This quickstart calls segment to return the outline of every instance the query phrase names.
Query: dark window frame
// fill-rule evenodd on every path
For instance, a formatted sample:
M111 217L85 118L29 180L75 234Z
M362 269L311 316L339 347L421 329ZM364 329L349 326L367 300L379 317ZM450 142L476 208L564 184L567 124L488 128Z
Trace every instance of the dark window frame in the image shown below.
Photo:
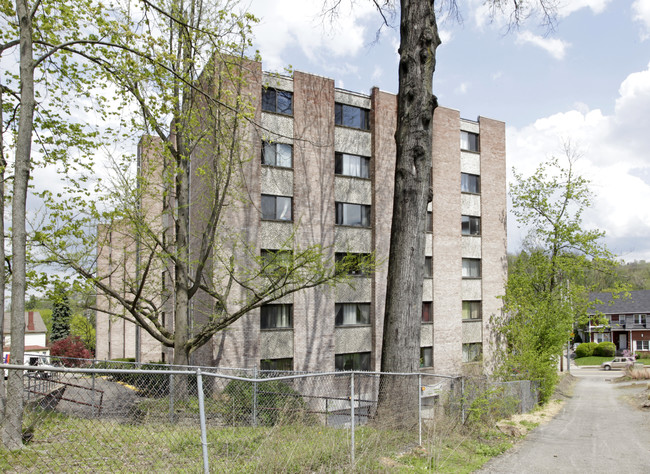
M264 359L260 360L260 369L266 371L293 371L293 358L278 358L276 359Z
M432 256L425 256L424 270L423 274L425 279L426 278L433 278L433 261Z
M343 226L367 228L371 227L371 205L351 203L335 201L335 224ZM345 212L346 206L350 206L359 207L359 224L344 222Z
M422 303L422 309L421 322L424 323L432 323L433 321L432 308L432 303L431 301L427 301Z
M371 307L370 303L364 302L347 302L343 303L335 303L335 327L342 327L365 326L370 325L371 319L370 317ZM355 316L356 321L353 323L344 323L344 307L349 307L353 305L356 307Z
M480 236L481 234L481 217L479 216L461 215L461 235Z
M335 263L343 261L346 257L357 258L361 261L357 262L353 262L348 269L347 274L351 276L360 277L366 277L371 276L373 272L371 268L366 268L363 262L370 259L370 254L364 253L348 253L337 252L335 255Z
M482 300L462 300L462 319L465 321L482 320ZM468 307L467 313L470 317L466 317L466 303ZM478 305L478 309L476 308Z
M293 222L293 198L290 196L281 196L277 195L261 194L261 206L262 220L274 221L287 222ZM278 207L278 201L281 199L287 199L290 201L289 206L289 214L288 218L283 218L278 215L279 209L283 209ZM273 216L275 217L270 217L269 214L265 214L265 207L267 210L269 206L268 201L270 197L274 202L273 206L274 208ZM265 199L267 202L265 205Z
M260 306L260 330L266 331L267 330L286 330L293 329L293 304L268 304ZM281 315L277 313L272 314L271 311L280 309L281 308L288 308L288 325L278 325L278 320L282 319Z
M293 169L293 145L284 143L271 142L267 141L262 141L261 158L261 164L265 166L269 166L286 169ZM289 147L290 153L290 165L286 166L277 164L278 148L279 146L284 147ZM273 148L273 160L267 159L267 151L269 148ZM273 161L273 163L269 162Z
M480 175L473 174L469 173L461 173L461 192L471 194L480 194L481 190L480 181Z
M461 134L460 141L460 146L461 150L466 151L478 153L480 152L480 138L479 134L472 132L461 130L460 133ZM466 141L462 138L466 135L467 137L466 144L463 142Z
M339 152L335 152L335 175L365 179L370 179L370 157L348 153ZM345 167L345 159L348 157L359 158L359 174L354 174L344 173L343 171Z
M293 92L289 91L286 91L271 87L262 87L262 111L289 116L293 116ZM285 102L289 103L288 108Z
M426 368L433 367L433 351L432 353L433 347L431 346L420 347L420 368Z
M371 352L358 352L354 353L335 354L335 371L369 371L371 366Z
M482 274L482 264L481 259L471 258L462 258L462 279L480 279ZM465 262L478 264L477 265L478 270L477 275L473 275L471 270L467 276L465 273ZM472 270L472 267L469 268Z
M462 343L462 359L463 363L467 363L478 362L482 361L483 351L483 343ZM465 351L467 347L467 352ZM475 349L478 347L478 350Z
M370 131L369 113L368 109L347 104L340 103L336 102L335 105L335 125L339 126L343 126L356 129Z

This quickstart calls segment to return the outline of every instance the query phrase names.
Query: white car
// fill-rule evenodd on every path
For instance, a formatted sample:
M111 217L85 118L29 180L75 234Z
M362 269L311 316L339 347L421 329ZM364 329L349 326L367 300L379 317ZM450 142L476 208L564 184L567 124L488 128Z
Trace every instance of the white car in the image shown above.
M625 368L634 365L635 361L635 357L616 357L610 361L606 361L601 364L601 368L605 370L610 370L613 368Z

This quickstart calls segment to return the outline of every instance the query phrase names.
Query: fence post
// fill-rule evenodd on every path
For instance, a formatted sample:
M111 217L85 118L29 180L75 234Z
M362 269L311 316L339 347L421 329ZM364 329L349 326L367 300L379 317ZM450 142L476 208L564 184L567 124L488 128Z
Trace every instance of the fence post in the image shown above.
M201 371L199 367L197 370L197 383L199 407L200 423L201 435L201 439L203 458L204 473L209 474L209 464L208 457L207 438L205 417L204 400L203 387Z
M168 391L169 401L169 419L170 423L174 423L174 394L175 390L174 385L174 374L170 372L169 377L169 387Z
M355 373L352 371L350 381L350 395L351 407L350 411L351 417L351 464L354 465L355 461L355 410L354 405L355 401L354 392L354 387Z
M422 383L422 375L418 373L418 413L419 435L419 445L422 446L422 394L423 390Z
M465 395L464 388L464 377L461 377L461 398L460 396L461 402L461 422L464 423L465 421L465 408L464 399Z
M96 398L96 374L94 371L92 374L92 400L93 406L92 410L93 412L93 416L97 416L97 406L98 406ZM93 360L91 364L91 368L95 369L95 360Z
M258 372L257 366L255 363L253 370L253 379L254 377L253 385L253 389L252 412L252 423L253 427L257 427L257 404L258 386L257 382Z

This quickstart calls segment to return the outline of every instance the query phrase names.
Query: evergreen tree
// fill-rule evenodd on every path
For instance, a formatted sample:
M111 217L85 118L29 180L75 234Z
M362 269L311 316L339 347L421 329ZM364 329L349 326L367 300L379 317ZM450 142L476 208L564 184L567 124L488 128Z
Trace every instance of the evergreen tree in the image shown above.
M50 339L53 342L68 337L70 334L70 327L71 311L67 294L63 288L59 287L55 290L53 305L52 318L52 329Z

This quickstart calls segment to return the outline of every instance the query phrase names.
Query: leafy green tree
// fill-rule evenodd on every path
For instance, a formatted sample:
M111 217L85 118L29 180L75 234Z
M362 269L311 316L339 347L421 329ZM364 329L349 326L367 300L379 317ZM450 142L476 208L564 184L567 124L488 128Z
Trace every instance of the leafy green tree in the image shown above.
M497 358L496 373L506 378L525 378L539 381L541 386L541 402L548 400L557 381L557 362L572 332L575 323L585 319L590 303L588 297L589 287L584 285L586 271L612 274L616 266L615 258L602 243L603 231L585 229L582 222L582 213L592 203L588 181L575 172L575 164L578 157L569 145L565 145L566 165L555 157L540 165L529 178L515 172L515 182L510 189L513 205L512 210L521 225L529 231L524 249L509 270L502 316L493 317L492 324L503 356Z
M50 340L53 342L66 338L70 335L71 314L72 314L67 293L63 288L59 287L54 291L53 300L54 298L52 314L52 328L50 336Z

